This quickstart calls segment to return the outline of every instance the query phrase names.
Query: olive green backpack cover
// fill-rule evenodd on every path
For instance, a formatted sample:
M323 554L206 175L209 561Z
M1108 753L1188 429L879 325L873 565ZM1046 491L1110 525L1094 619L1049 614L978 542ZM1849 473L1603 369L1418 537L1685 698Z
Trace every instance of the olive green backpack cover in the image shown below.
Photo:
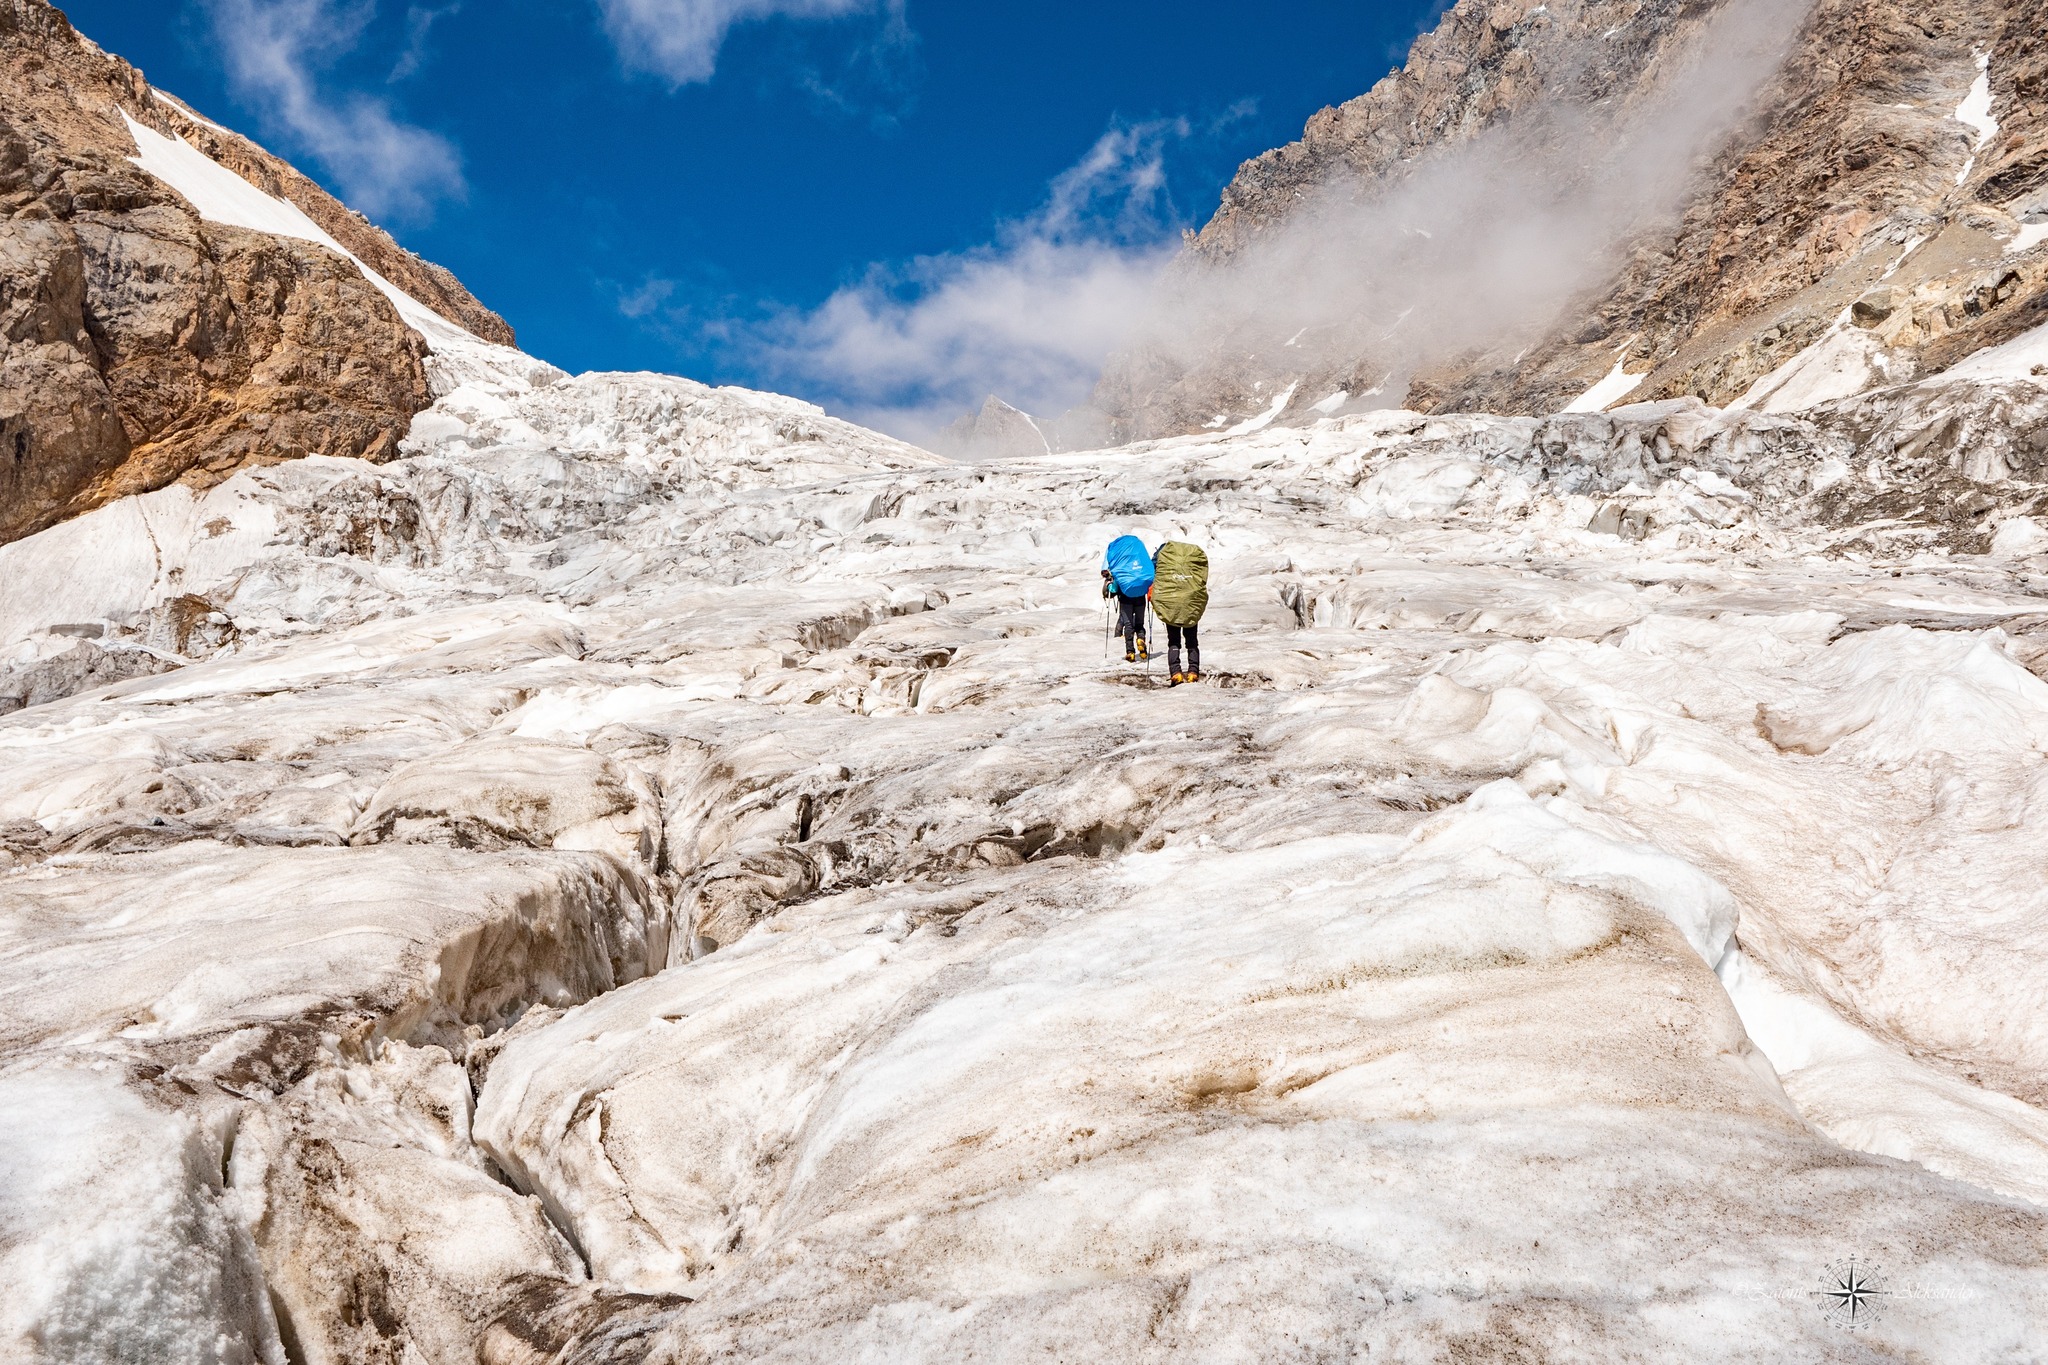
M1155 581L1152 592L1153 611L1166 625L1186 627L1198 624L1208 604L1208 560L1203 548L1185 542L1169 541L1160 547L1154 558Z

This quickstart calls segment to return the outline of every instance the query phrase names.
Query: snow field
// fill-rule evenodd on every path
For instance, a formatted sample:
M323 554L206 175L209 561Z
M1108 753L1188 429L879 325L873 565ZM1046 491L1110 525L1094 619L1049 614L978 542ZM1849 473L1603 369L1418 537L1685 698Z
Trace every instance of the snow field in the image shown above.
M223 1187L219 1115L181 1113L152 1103L111 1068L27 1064L17 1057L0 1074L0 1270L10 1288L0 1306L0 1336L15 1359L172 1360L222 1365L282 1365L283 1360L250 1233Z
M788 401L653 377L606 375L459 385L421 418L397 463L303 462L113 507L0 551L0 564L68 595L9 619L0 652L47 647L51 625L122 622L190 594L233 624L229 644L174 671L0 718L0 1076L9 1160L38 1163L6 1223L31 1287L7 1328L30 1354L77 1320L171 1360L310 1358L557 1358L623 1331L646 1359L1385 1358L2022 1359L2048 1304L2039 808L2048 722L2029 560L1859 561L1798 511L1817 471L1770 450L1768 420L1656 407L1656 438L1530 446L1536 423L1382 413L1079 456L953 466ZM1215 567L1200 688L1105 662L1095 559L1122 530L1204 543ZM1807 1296L1825 1263L1854 1250L1923 1288L1852 1339L1826 1324ZM98 1141L184 1133L193 1158L124 1170L128 1193L99 1199ZM136 1247L130 1280L48 1251L96 1210L80 1245ZM1648 518L1636 541L1588 528L1617 499ZM85 1137L45 1143L52 1106Z

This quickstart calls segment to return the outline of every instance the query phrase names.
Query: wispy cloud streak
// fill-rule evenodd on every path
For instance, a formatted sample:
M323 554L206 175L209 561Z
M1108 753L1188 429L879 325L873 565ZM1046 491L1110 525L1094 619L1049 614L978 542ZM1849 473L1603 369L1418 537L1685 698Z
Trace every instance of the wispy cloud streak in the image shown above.
M395 83L410 79L424 68L429 54L429 42L434 26L443 19L460 12L463 0L453 0L453 3L435 7L415 4L408 6L406 18L407 44L387 76L387 83Z
M728 32L738 24L778 17L812 20L840 18L880 9L900 18L900 0L599 0L606 28L627 66L661 76L678 85L709 81L716 68L719 53Z
M374 0L204 0L231 85L292 143L333 176L343 199L368 215L414 221L430 217L437 203L466 193L460 155L448 138L400 119L386 100L358 92L323 92L319 77L339 57L354 49L375 11Z
M820 397L860 420L921 440L993 392L1034 412L1056 414L1085 398L1107 355L1128 341L1151 307L1156 281L1176 248L1177 231L1166 192L1166 150L1190 131L1182 121L1161 121L1111 129L1077 164L1052 181L1045 203L1026 219L1003 226L993 242L973 250L920 258L900 267L875 267L810 311L782 311L765 323L731 329L730 348L765 378Z

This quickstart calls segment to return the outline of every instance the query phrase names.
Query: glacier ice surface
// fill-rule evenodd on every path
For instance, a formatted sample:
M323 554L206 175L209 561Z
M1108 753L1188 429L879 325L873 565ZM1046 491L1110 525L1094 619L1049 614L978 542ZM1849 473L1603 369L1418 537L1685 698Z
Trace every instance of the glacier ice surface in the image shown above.
M1797 513L1797 491L1859 473L1709 461L1707 444L1751 419L1673 406L1639 411L1681 448L1657 468L1638 445L1532 458L1530 421L1375 413L1106 451L958 466L782 399L660 377L478 368L446 391L389 465L313 460L246 471L203 496L173 487L0 548L0 661L178 609L220 620L162 671L0 717L0 1216L9 1284L0 1352L37 1360L1032 1359L2026 1359L2048 1314L2048 850L2040 546L2013 533L1986 559L1858 551ZM1096 559L1119 531L1205 544L1215 567L1201 685L1179 687L1105 657ZM1883 1264L1902 1292L1853 1339L1815 1311L1817 1277L1851 1252Z

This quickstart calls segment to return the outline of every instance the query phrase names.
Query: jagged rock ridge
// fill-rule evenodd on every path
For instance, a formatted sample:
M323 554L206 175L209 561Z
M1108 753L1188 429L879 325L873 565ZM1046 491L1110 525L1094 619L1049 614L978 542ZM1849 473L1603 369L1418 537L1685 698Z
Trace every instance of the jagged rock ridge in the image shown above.
M1055 446L1036 419L991 394L977 412L964 416L941 432L929 444L935 452L957 458L984 459L1049 453Z

